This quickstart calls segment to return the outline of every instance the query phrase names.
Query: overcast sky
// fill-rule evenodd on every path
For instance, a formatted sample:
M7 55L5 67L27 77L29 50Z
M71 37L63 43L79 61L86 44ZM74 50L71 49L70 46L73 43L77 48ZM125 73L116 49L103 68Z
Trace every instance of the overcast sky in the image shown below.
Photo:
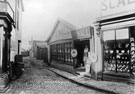
M65 20L79 28L87 26L94 24L93 23L99 15L99 0L23 0L24 5L23 22L22 30L23 37L22 41L23 45L27 45L29 43L27 42L31 40L32 36L34 40L41 40L45 41L47 38L55 23L57 18L59 17Z

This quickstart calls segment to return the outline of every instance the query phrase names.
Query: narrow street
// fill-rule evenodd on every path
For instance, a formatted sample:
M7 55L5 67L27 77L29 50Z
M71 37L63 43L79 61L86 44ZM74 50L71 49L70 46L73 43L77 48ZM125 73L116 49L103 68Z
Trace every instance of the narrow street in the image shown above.
M14 81L10 84L10 88L3 94L102 94L102 93L97 91L86 88L73 83L59 76L48 70L46 65L45 65L43 61L36 60L27 58L24 59L25 66L25 70L22 76L16 80Z

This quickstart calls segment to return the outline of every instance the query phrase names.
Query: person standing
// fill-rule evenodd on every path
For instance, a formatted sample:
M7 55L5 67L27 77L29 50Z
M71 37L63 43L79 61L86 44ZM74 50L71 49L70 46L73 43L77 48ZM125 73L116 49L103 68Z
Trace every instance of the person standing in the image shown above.
M91 60L90 56L91 58L91 54L92 53L88 52L88 57L86 61L85 68L85 70L86 74L90 73L91 65Z
M83 56L84 60L85 72L86 74L90 73L91 60L90 59L91 54L88 49L88 46L86 44L84 51L84 58Z
M88 58L88 46L86 45L84 49L84 53L83 57L84 67L86 64L86 62Z

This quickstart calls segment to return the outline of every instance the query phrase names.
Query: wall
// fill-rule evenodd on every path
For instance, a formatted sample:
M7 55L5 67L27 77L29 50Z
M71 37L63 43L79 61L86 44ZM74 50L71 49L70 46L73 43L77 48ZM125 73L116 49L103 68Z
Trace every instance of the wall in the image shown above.
M16 19L15 17L16 21L16 26L15 33L15 37L16 43L15 41L16 45L16 55L18 52L18 40L22 40L22 13L23 11L21 6L20 6L21 1L19 0L20 2L19 3L17 2L16 5L17 3L16 8L16 14L15 12L16 16L15 15ZM20 44L20 48L19 53L20 51L19 55L21 52L21 42ZM19 1L17 0L15 0L17 1ZM18 6L18 4L19 4L19 5Z
M102 77L102 72L103 68L102 67L103 65L102 60L103 62L102 57L102 50L101 37L103 35L97 35L96 33L97 31L96 28L94 34L95 32L95 52L98 58L96 63L94 63L93 68L94 68L95 76L96 79L101 79Z
M15 6L16 0L7 0L11 6L14 12L15 12Z

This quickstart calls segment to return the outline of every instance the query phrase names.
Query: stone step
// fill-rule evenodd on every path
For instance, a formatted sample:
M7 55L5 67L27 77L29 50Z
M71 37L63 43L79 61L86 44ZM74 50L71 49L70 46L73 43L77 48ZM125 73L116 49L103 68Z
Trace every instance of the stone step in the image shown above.
M76 71L75 74L80 75L84 75L84 77L86 77L91 78L91 74L89 73Z

